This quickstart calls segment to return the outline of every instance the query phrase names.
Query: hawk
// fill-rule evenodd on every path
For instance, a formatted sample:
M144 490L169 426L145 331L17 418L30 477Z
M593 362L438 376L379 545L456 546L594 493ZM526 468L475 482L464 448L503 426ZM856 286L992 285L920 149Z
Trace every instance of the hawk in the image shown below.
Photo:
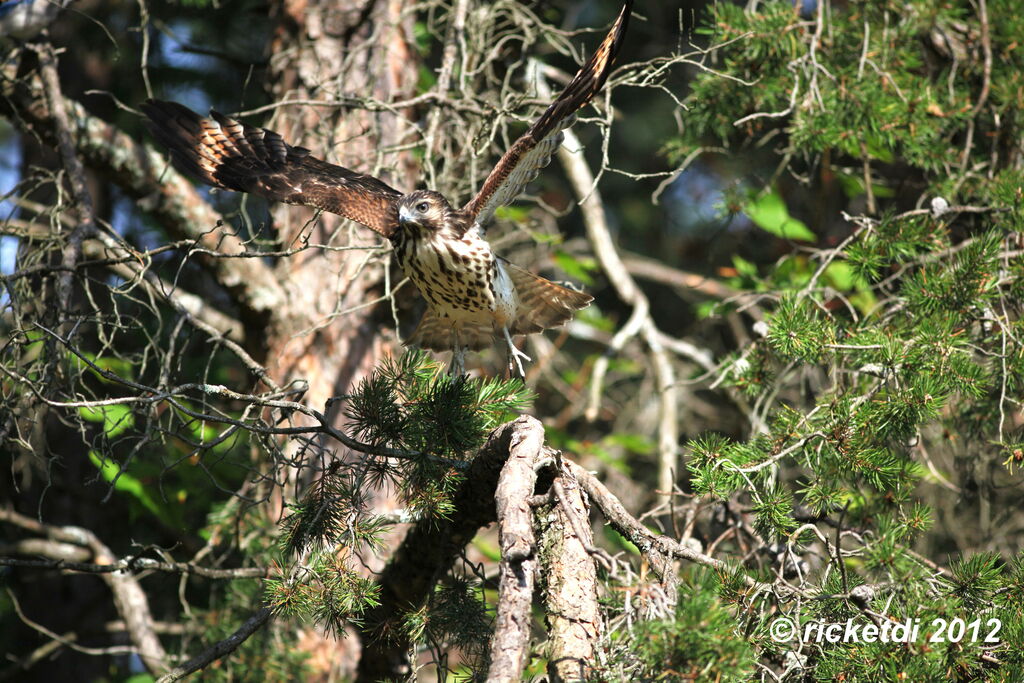
M141 107L152 135L168 149L175 164L185 172L214 187L257 194L276 201L313 207L348 218L376 231L391 241L398 264L427 301L427 312L405 345L453 352L452 371L462 374L465 349L480 350L494 343L495 336L501 335L519 372L523 376L522 360L530 359L514 345L512 337L536 332L563 324L592 301L592 296L546 280L495 255L482 231L498 207L512 202L548 163L562 140L562 131L574 122L576 113L603 87L626 30L633 0L627 0L602 43L538 120L505 152L472 200L458 210L440 193L420 190L404 194L378 179L317 159L305 148L289 145L276 132L247 125L212 110L208 119L175 102L148 100Z

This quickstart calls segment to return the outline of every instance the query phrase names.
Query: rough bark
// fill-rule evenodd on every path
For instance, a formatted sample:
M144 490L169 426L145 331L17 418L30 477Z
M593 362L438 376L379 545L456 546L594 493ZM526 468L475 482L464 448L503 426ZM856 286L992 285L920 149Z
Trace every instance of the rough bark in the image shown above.
M522 429L515 434L510 442L509 457L501 473L495 494L501 553L499 591L495 631L491 644L490 657L491 663L487 681L491 683L518 681L528 661L531 619L531 608L536 568L534 524L533 515L528 500L533 494L537 479L536 468L543 449L544 430L542 424L533 417L520 418Z
M552 485L553 505L538 511L541 541L541 569L544 580L544 601L548 627L548 674L552 681L583 681L593 661L595 648L603 630L598 602L596 562L588 550L594 546L589 517L589 507L583 497L579 484L568 465L563 465L559 476Z
M380 236L328 213L318 216L308 208L280 205L272 212L279 242L287 248L295 248L307 241L341 248L331 250L309 249L278 260L274 274L288 302L267 324L267 370L282 386L300 378L309 385L302 402L321 411L330 397L345 393L377 364L396 337L388 304L366 305L382 296L387 259L367 250L345 250L354 246L380 246ZM416 87L417 65L406 44L412 33L413 13L402 13L402 3L395 0L278 0L270 6L277 23L272 41L268 75L272 99L278 102L351 102L351 96L389 102L406 98ZM400 189L412 186L412 178L392 171L404 161L398 154L384 155L380 150L397 148L403 140L402 120L399 112L371 112L363 109L299 104L279 107L268 124L293 144L305 146L320 157L359 172L376 175ZM338 667L324 674L351 677L362 647L353 637L330 642ZM297 496L318 473L314 470L289 472L289 485ZM367 558L369 571L380 571L387 559L384 553ZM395 507L384 491L373 504L381 512ZM307 641L305 649L319 649Z
M366 251L322 251L317 249L300 252L277 262L276 275L286 293L288 304L268 327L268 366L281 383L300 377L310 382L306 402L319 409L329 397L343 393L379 361L386 335L379 332L388 319L386 306L362 306L379 296L383 270L379 257L370 266ZM404 98L414 89L417 71L405 41L411 33L412 14L402 15L400 2L393 0L285 0L272 5L278 21L272 43L268 79L274 101L337 101L350 94L386 102ZM385 158L378 151L401 143L402 129L397 114L291 104L277 109L271 124L292 143L308 147L321 156L359 172L378 174L401 189L412 179L387 172L401 162L395 155ZM273 213L281 244L297 245L307 236L312 242L340 246L380 244L380 238L362 227L339 231L344 222L337 216L322 214L317 220L308 208L281 205Z

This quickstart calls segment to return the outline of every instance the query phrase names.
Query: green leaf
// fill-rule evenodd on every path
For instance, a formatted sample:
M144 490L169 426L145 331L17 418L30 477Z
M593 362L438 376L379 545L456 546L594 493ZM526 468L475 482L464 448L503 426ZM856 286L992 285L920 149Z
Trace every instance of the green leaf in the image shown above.
M230 451L242 440L244 433L240 430L234 430L229 438L222 441L218 441L221 437L223 432L208 424L197 420L187 423L186 426L198 442L205 445L210 444L214 444L211 448L212 452L217 454L222 455ZM229 426L225 431L233 429Z
M169 522L167 510L147 492L145 486L140 480L126 472L122 472L118 463L110 459L103 459L96 450L90 450L88 456L91 462L96 466L106 482L113 482L115 490L130 496L145 508L164 521Z
M610 444L617 445L635 453L643 455L648 455L654 453L656 449L656 444L649 438L645 435L633 433L619 433L610 435L604 439Z
M525 223L529 217L530 211L530 207L520 206L501 206L496 209L494 215L496 220L506 221L516 223Z
M803 222L790 216L787 208L781 196L775 192L769 192L749 202L743 207L743 211L757 226L774 235L787 239L797 239L807 241L815 241L816 237Z
M499 562L501 558L500 548L495 544L489 541L479 537L478 537L472 541L473 547L484 555L485 557L493 562Z
M114 438L133 426L134 418L128 406L119 404L93 407L89 406L79 407L79 413L82 418L91 422L102 422L104 433L107 438Z
M420 55L425 56L429 53L433 38L426 23L421 21L416 21L413 26L413 35L415 48ZM436 78L431 72L430 76L436 83Z
M731 258L734 267L739 274L751 278L757 278L758 274L758 270L756 264L743 258L737 254L733 254Z
M636 556L640 555L639 549L630 541L624 536L610 526L605 526L603 529L605 539L622 550Z
M600 308L596 303L592 303L591 305L579 311L576 316L576 320L602 331L612 333L617 329L615 320L602 312Z
M859 275L850 264L842 261L834 261L827 266L823 274L824 278L836 289L843 292L868 290L869 285L865 279Z
M563 251L556 251L554 255L554 259L559 268L566 272L572 279L577 280L588 286L593 285L594 281L590 273L597 269L596 261L592 259L579 258L571 255Z
M137 674L125 679L125 683L153 683L156 679L152 675L148 674Z

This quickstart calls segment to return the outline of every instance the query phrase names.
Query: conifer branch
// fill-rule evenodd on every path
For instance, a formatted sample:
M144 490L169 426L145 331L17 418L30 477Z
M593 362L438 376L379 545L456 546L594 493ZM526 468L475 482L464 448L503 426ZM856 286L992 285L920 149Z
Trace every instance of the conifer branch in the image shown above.
M411 606L419 605L427 598L435 582L444 574L481 527L486 526L496 520L495 493L499 476L512 448L513 441L531 429L532 418L521 417L494 429L467 469L463 480L452 496L452 513L444 519L433 519L421 521L411 529L377 580L380 586L379 605L365 613L360 629L366 645L360 660L358 680L370 682L405 671L408 640L394 621Z

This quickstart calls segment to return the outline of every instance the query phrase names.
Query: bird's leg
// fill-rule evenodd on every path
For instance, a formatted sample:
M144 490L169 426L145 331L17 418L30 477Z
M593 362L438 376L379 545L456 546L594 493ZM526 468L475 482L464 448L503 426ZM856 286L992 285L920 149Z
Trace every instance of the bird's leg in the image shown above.
M462 346L460 340L457 328L454 332L454 342L451 363L448 373L454 377L461 377L465 375L465 357L466 347Z
M503 326L503 332L509 351L509 366L511 371L513 365L518 369L520 378L525 379L525 373L521 360L532 361L530 357L520 350L515 346L507 326Z
M466 347L458 346L453 351L453 353L450 370L450 374L454 377L461 377L466 374L465 367L465 357Z

